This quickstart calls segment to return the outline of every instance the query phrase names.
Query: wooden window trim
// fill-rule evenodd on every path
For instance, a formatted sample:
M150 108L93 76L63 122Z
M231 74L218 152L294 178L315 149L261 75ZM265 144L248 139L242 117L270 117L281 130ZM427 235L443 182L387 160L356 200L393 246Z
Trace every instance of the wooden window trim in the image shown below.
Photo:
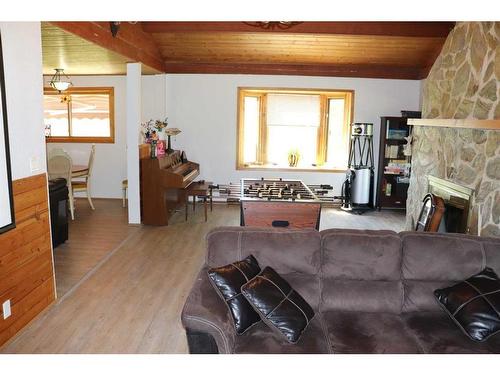
M244 152L243 135L243 126L244 100L244 96L238 87L237 98L237 126L236 149L236 169L240 169L239 168L240 163L243 164L241 158L242 160Z
M325 125L326 131L327 136L329 132L328 125L328 120L329 106L328 104L330 99L344 99L344 123L351 124L353 123L354 103L354 91L340 90L343 93L340 95L325 95L326 99L324 119L326 121ZM343 128L343 138L349 141L349 135L350 129L348 125ZM328 138L326 136L325 139L324 159L327 163L327 157L328 151L327 142Z
M267 117L267 93L265 93L260 95L259 110L260 108L259 117L259 134L258 157L258 162L263 163L267 158L267 148L268 144L267 143L268 136Z
M329 99L340 98L345 99L344 120L347 124L351 124L353 120L354 98L354 90L338 89L315 89L307 88L303 89L289 88L267 88L245 87L238 87L237 130L237 141L236 170L261 170L311 172L345 172L347 169L329 168L324 166L327 158L328 136L329 131L328 126ZM274 167L264 163L267 158L267 134L268 130L266 118L267 110L267 93L300 94L307 94L320 95L320 125L318 129L316 167L296 168L298 167ZM244 138L243 140L244 120L244 98L248 96L260 97L260 112L258 162L263 164L247 165L243 162ZM343 130L343 136L347 143L349 139L349 127L345 126Z
M323 165L326 161L327 150L328 130L328 99L329 99L327 95L320 95L320 125L318 130L317 139L317 143L316 164L319 166Z
M292 171L301 172L313 172L343 173L347 172L347 168L344 169L340 168L326 168L321 166L305 168L301 167L289 167L277 166L261 165L263 166L255 165L250 166L244 166L236 169L238 170L255 171L265 171L288 172Z
M107 94L109 97L109 103L110 137L87 137L65 136L54 136L46 137L46 143L108 143L115 144L115 132L114 87L72 87L64 92L64 94L60 94L58 91L48 87L44 87L44 95L53 95L76 94ZM68 111L69 121L68 127L71 128L71 111Z

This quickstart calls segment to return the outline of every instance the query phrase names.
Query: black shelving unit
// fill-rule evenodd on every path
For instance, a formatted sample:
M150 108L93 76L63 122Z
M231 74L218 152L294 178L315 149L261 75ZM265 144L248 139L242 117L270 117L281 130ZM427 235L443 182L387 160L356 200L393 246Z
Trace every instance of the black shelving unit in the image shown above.
M411 131L411 127L407 125L407 117L391 117L385 116L381 117L380 140L378 169L376 207L379 209L406 209L407 192L409 184L411 157L403 155L403 147L406 143L404 137L408 137Z

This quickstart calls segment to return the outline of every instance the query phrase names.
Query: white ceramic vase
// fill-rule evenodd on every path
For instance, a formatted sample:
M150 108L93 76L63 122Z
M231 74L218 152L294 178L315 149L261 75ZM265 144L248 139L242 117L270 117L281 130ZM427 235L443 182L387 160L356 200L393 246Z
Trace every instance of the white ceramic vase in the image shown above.
M163 128L161 131L157 131L158 139L159 140L165 141L166 140L166 136Z

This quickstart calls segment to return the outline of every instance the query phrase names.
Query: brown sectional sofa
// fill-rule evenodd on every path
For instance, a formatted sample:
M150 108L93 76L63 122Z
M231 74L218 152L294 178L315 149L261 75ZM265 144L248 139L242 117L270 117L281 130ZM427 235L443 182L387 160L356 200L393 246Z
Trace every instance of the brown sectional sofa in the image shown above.
M466 337L434 300L433 290L470 277L488 265L500 275L500 239L451 234L333 229L320 232L313 230L262 229L243 227L220 227L207 234L206 262L199 274L185 304L182 314L182 322L186 332L191 353L439 353L500 353L500 333L483 343L477 343ZM298 342L291 345L261 322L242 335L236 335L228 309L210 284L206 272L208 268L224 265L244 258L252 253L262 267L271 266L287 280L312 306L316 315Z

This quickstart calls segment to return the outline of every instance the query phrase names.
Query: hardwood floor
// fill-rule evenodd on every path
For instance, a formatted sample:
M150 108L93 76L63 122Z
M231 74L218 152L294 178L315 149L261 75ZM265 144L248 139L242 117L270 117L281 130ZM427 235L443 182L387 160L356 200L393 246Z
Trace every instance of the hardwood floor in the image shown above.
M202 208L191 214L187 223L182 212L173 216L171 225L164 227L137 227L111 256L88 274L84 281L49 308L0 350L4 353L187 353L187 346L180 320L182 306L204 259L206 233L212 228L223 225L239 225L239 206L216 204L206 223ZM354 215L334 209L324 209L321 229L331 226L357 228L400 229L404 224L404 214L385 211Z
M122 201L114 199L94 199L95 211L91 209L86 199L76 199L75 221L69 220L69 239L54 250L54 260L57 296L61 298L73 287L91 270L125 239L130 234L138 229L137 227L129 226L127 222L127 209L122 207Z
M405 230L405 215L404 211L395 210L369 211L359 215L354 213L342 211L343 210L332 208L323 208L321 213L320 230L331 228L367 229L387 229L399 232Z

